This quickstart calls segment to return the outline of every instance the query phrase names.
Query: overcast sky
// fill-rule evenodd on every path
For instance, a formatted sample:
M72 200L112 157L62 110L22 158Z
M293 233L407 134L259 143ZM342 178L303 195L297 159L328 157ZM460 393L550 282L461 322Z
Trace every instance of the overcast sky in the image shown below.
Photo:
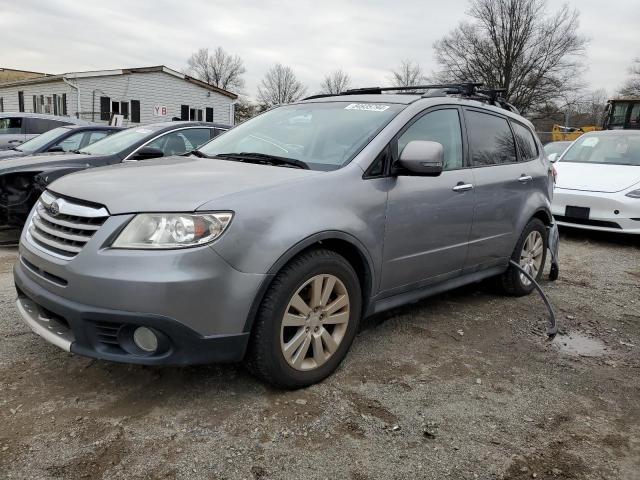
M465 18L467 0L361 0L357 1L251 0L222 1L202 0L95 1L91 0L0 0L0 67L23 69L50 73L158 65L158 63L182 71L190 54L199 48L220 46L244 59L246 70L246 93L252 96L266 69L277 61L290 66L314 94L324 74L339 67L347 71L353 79L352 86L367 86L387 84L390 70L404 58L419 62L427 74L437 68L433 58L432 44ZM586 78L590 89L604 88L611 94L623 81L632 57L640 57L639 33L640 7L637 0L575 0L567 2L580 10L581 33L591 39L585 62L588 67ZM549 8L552 12L559 2L549 1Z

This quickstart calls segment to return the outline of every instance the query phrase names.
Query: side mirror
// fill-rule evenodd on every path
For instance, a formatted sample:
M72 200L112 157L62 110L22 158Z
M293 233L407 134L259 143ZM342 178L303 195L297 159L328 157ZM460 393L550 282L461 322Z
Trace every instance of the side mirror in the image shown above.
M557 162L560 156L560 154L558 153L553 153L549 155L548 156L548 160L552 163L553 163Z
M439 142L414 140L409 142L404 148L400 154L398 164L413 174L425 176L437 176L441 174L443 170L443 146Z
M61 153L65 151L62 146L58 145L54 145L47 150L48 153Z
M164 156L164 152L157 148L145 146L138 150L132 158L134 160L142 160L156 158Z

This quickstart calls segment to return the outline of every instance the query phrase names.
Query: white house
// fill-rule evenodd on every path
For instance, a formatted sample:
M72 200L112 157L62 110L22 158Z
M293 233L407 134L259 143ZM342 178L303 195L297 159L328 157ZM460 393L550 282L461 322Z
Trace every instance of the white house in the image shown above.
M57 115L68 115L100 123L107 123L113 114L123 114L125 125L140 125L175 119L190 120L199 120L234 125L234 105L237 95L163 66L69 73L0 83L0 111L46 113Z

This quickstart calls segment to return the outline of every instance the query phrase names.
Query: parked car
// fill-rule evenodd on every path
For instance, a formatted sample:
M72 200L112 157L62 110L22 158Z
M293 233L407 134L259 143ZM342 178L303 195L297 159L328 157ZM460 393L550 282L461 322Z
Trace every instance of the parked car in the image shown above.
M0 113L0 150L8 149L15 147L36 136L53 129L64 125L81 124L87 124L88 122L70 117L63 117L55 115L16 112L12 113Z
M550 142L544 145L544 150L550 160L553 161L557 160L564 152L571 145L572 141L557 141L553 142Z
M201 122L166 122L126 129L85 147L68 154L53 154L37 155L0 161L0 225L5 226L22 227L28 214L38 197L49 183L65 175L90 168L156 158L171 155L179 155L197 148L219 134L227 130L230 126Z
M7 150L0 151L0 166L2 165L1 161L10 158L15 158L45 153L64 153L81 149L109 135L121 130L123 128L98 125L85 126L75 125L65 125L41 134L19 145Z
M324 379L340 364L352 343L362 317L493 276L506 294L526 295L534 288L531 282L508 262L513 258L535 278L540 278L545 261L553 182L550 166L530 122L511 111L473 99L481 95L464 85L455 96L436 90L431 96L383 94L381 89L366 89L347 95L321 97L275 108L234 128L186 157L174 157L82 172L56 181L42 195L23 232L15 274L19 310L25 322L48 341L69 351L99 359L153 365L245 360L260 378L279 387L298 388Z
M559 225L595 230L640 234L640 130L611 130L588 133L576 140L555 165L558 176L552 208L553 214Z

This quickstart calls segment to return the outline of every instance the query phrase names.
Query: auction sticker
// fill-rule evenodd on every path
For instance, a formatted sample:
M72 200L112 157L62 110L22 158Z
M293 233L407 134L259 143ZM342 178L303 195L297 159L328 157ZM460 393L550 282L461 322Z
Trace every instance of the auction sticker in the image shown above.
M364 103L366 104L359 104L355 103L347 105L344 109L351 110L359 110L370 111L381 112L387 110L389 107L389 105L373 104Z

